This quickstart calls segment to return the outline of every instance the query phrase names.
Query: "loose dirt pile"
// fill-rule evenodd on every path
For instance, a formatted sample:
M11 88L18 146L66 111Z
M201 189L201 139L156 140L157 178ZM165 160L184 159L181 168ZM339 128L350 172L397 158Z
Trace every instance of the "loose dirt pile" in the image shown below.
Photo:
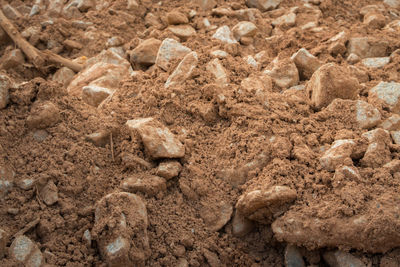
M30 44L41 51L48 50L72 61L81 71L77 73L63 64L34 65L4 31L0 31L0 260L0 266L360 266L400 266L400 1L276 0L237 0L162 1L140 0L38 0L32 1L10 0L2 4L3 13Z

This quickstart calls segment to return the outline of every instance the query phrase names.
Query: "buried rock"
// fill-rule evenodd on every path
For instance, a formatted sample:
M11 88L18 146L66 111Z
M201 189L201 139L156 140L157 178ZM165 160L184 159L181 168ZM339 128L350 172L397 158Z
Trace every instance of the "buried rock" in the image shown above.
M257 221L261 223L267 224L271 223L274 219L286 212L297 197L296 191L286 186L274 186L266 190L256 190L246 193L239 197L238 201L236 205L236 209L244 216L252 220Z
M311 250L328 247L336 247L344 250L351 249L355 249L365 251L371 253L384 253L392 249L400 246L400 207L399 209L400 199L396 194L387 192L378 198L365 203L362 214L347 216L341 215L336 213L331 215L312 212L313 209L324 210L330 210L332 206L338 205L336 202L312 203L297 209L293 209L289 211L272 223L272 229L278 241L283 241L305 247Z
M147 232L148 222L146 206L140 197L134 194L123 192L112 193L104 197L96 204L95 215L95 223L92 232L92 238L98 242L101 256L109 266L144 266L146 260L150 254L149 242Z
M233 208L230 204L223 201L222 201L211 206L210 203L208 203L203 204L203 207L200 212L200 216L203 220L207 228L211 231L217 231L224 227L226 223L230 220L233 212Z

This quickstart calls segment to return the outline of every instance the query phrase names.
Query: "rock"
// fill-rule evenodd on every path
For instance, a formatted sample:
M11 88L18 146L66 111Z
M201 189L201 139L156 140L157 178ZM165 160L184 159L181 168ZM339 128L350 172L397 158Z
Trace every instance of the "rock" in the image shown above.
M348 63L351 64L355 64L359 62L361 61L359 60L361 60L359 56L353 53L351 53L347 58Z
M333 63L329 63L322 66L316 71L315 71L307 85L306 90L310 97L311 103L315 108L320 109L330 104L335 98L350 99L355 99L358 97L359 85L357 78L351 77L347 68L341 67Z
M333 171L340 165L352 164L352 161L350 157L356 144L353 140L343 139L345 140L336 140L320 159L320 163L322 167L329 171Z
M348 69L350 72L350 74L358 79L359 83L365 83L369 81L369 77L367 72L364 70L360 68L350 65L349 64Z
M304 267L306 266L304 262L303 257L300 252L298 248L292 245L288 244L286 247L284 256L285 262L285 266L288 267Z
M236 210L232 220L232 231L233 235L239 237L243 237L245 236L253 230L255 225L254 225L253 221L252 221L248 219L242 215L237 211Z
M170 132L170 130L157 121L152 118L139 118L141 119L128 120L126 124L132 132L137 132L140 136L144 144L145 148L147 152L151 157L155 159L164 158L180 158L184 156L185 152L185 148L182 144L173 133Z
M168 88L172 86L175 86L182 83L191 76L193 71L196 67L198 62L197 53L195 52L191 52L185 56L179 64L174 71L168 78L164 85L165 88Z
M364 133L361 136L367 139L368 139L369 143L380 142L387 144L391 144L391 140L390 136L389 131L379 128L377 128Z
M71 50L76 49L80 50L81 49L83 48L83 45L80 43L76 41L72 40L65 40L63 43L66 48Z
M236 205L236 209L244 216L249 219L257 221L261 223L268 224L272 222L275 218L281 215L286 212L291 205L297 198L297 193L292 189L286 186L274 186L267 189L262 189L249 192L242 195L239 198Z
M314 56L310 53L304 48L299 49L295 54L293 54L291 58L295 64L298 69L300 77L300 78L305 79L310 79L313 74L322 64L317 57Z
M326 263L331 267L365 267L368 265L366 265L360 260L354 256L347 252L339 251L341 250L335 250L337 251L324 252L323 257Z
M237 43L236 39L234 38L233 34L230 30L228 26L225 25L218 28L212 37L212 38L217 39L224 43L229 44L233 44Z
M356 100L356 121L358 125L360 128L369 129L374 127L380 123L381 119L381 115L378 109L364 101L360 100Z
M210 205L210 203L206 203L203 207L200 212L200 216L203 220L207 228L211 231L218 231L223 228L226 224L231 218L233 212L233 208L230 204L223 201L220 202L215 204Z
M114 36L110 38L109 38L106 43L107 47L118 47L122 45L123 45L123 41L122 38L118 37L119 36Z
M122 181L121 186L122 190L134 193L140 192L145 194L150 197L154 196L161 192L166 191L167 188L165 179L157 176L151 175L142 175L140 176L135 176L129 177Z
M400 160L394 159L396 160L393 160L389 162L384 165L383 164L383 168L389 171L392 175L399 172L400 170Z
M66 88L73 79L75 75L75 72L67 67L63 67L56 71L52 78L53 81L56 81L62 84L63 84Z
M387 163L391 162L391 153L389 149L388 145L381 141L377 141L379 142L374 142L368 145L367 151L365 152L364 157L360 160L361 166L366 167L377 168L381 167ZM389 133L388 136L389 138Z
M207 11L205 10L210 10L215 7L217 3L216 2L215 0L195 0L195 2L199 5L202 10Z
M171 25L185 24L189 23L188 17L184 14L178 11L171 11L166 14L168 24Z
M188 25L169 25L167 29L182 40L186 40L190 37L196 34L196 31L192 26Z
M51 179L43 188L40 192L40 195L42 199L46 205L50 206L54 204L58 201L58 189L57 187Z
M137 46L130 54L130 62L133 64L138 64L146 66L149 66L155 64L157 56L157 54L162 42L159 40L152 38L151 38L144 41Z
M274 83L281 88L289 88L298 84L299 82L299 75L298 70L296 66L293 61L289 58L284 59L282 60L278 60L277 58L272 62L272 66L268 69L264 70L264 72L263 73L269 76L273 79Z
M64 0L55 0L50 2L49 1L48 9L47 7L47 12L50 17L55 17L59 16L63 8L64 4Z
M400 1L398 0L384 0L383 3L393 8L399 8L400 6Z
M247 0L246 3L249 7L252 7L257 8L264 12L270 10L275 9L278 7L282 0Z
M16 20L22 17L22 15L18 10L14 9L11 5L7 4L6 4L2 6L2 7L4 14L7 18L12 20Z
M90 248L92 243L92 239L90 231L88 230L89 229L85 230L82 237L82 241L85 243L88 248Z
M221 63L219 59L215 58L206 65L206 69L211 75L215 77L215 83L221 86L226 86L229 82L229 78L226 70Z
M363 23L372 29L379 29L383 28L386 24L386 20L385 16L380 13L375 11L370 11L372 12L367 13L364 17Z
M61 119L60 111L56 105L48 101L43 102L35 102L32 106L30 114L27 118L26 121L28 128L44 129L53 126L58 123Z
M385 57L387 54L388 44L386 41L369 37L353 37L355 38L350 38L348 44L348 54L352 54L353 53L359 56L361 59L366 58L381 57Z
M394 114L388 118L380 124L380 128L381 127L386 130L391 131L395 131L400 130L400 115L396 114Z
M9 88L10 88L12 83L10 79L7 75L1 74L0 75L0 110L5 108L9 102Z
M257 33L258 29L256 25L251 22L245 21L241 21L232 28L233 35L236 40L238 41L243 37L252 37Z
M330 43L330 44L328 48L329 53L335 56L339 54L344 55L346 51L347 50L345 45L348 40L348 33L344 31L342 31L327 41Z
M25 60L23 55L20 49L15 49L5 53L1 58L0 61L0 68L6 69L6 70L20 66L25 63Z
M224 52L226 51L218 50L213 50L215 51L211 51L210 54L212 57L222 59L228 57L228 53Z
M91 9L95 8L96 4L94 0L78 0L77 2L77 6L78 10L82 12L86 12L90 9Z
M90 84L90 85L82 87L82 100L88 104L94 107L98 107L104 100L111 96L112 96L115 91L115 90L100 86L94 84Z
M85 136L85 140L86 140L92 143L96 146L100 147L104 147L105 145L110 143L110 137L111 131L105 130L101 130L101 131L90 134Z
M335 173L332 179L332 186L335 188L341 188L346 181L357 182L355 183L360 183L362 180L361 176L357 168L352 166L339 166L335 171Z
M27 237L23 235L19 235L21 236L16 237L12 243L10 247L10 254L12 259L21 264L28 267L39 267L44 265L44 259L42 254L37 245L33 242Z
M167 161L165 162L161 162L157 168L156 172L156 176L157 175L166 179L169 180L175 177L177 177L182 169L182 165L177 161Z
M180 258L177 263L176 266L177 267L189 267L189 264L187 260L183 258Z
M362 64L366 67L375 69L377 68L381 68L390 63L390 57L377 57L373 58L366 58L361 61Z
M244 58L245 62L251 67L255 69L258 69L258 65L259 66L257 61L250 55L249 55L245 57Z
M158 51L157 57L156 60L156 65L163 69L163 70L168 71L171 65L172 61L181 59L186 55L192 51L187 47L172 39L168 38L162 42L162 43Z
M379 84L372 88L369 92L370 97L375 98L379 98L377 99L381 100L388 105L389 105L391 111L395 113L399 113L400 111L400 105L399 101L400 93L400 83L392 82L385 82L381 81Z
M0 165L0 198L3 198L9 191L13 186L14 184L15 173L12 169L5 165Z
M163 26L160 21L158 17L152 13L150 11L145 17L145 23L146 27L154 27L156 29L162 29L163 27Z
M203 254L207 262L210 266L211 267L217 267L222 266L221 262L218 256L214 253L206 249L203 249Z
M390 132L394 143L400 145L400 131L392 131Z
M296 23L296 14L292 12L289 13L284 15L283 15L277 18L272 21L272 25L276 27L291 27L295 25Z
M5 255L7 249L6 246L8 242L8 236L6 232L2 229L0 229L0 259L3 259Z
M107 195L97 202L95 208L95 220L92 232L92 238L97 241L100 253L102 257L108 266L144 266L146 260L150 255L149 241L147 232L148 222L146 207L141 198L137 195L125 192L120 192Z

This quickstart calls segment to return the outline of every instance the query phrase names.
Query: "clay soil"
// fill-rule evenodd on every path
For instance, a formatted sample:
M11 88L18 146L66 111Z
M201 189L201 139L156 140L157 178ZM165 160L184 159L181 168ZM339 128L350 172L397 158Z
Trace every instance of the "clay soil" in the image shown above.
M107 48L107 39L115 36L121 38L125 51L135 48L140 41L152 37L161 40L174 35L164 29L148 30L143 17L150 12L159 17L174 9L187 13L196 9L197 15L188 22L197 30L196 35L180 42L199 54L199 63L191 78L178 87L165 89L164 84L170 73L154 66L131 78L120 81L119 89L112 98L97 108L85 104L79 96L68 95L65 87L50 79L58 67L50 66L39 71L30 62L4 71L19 85L10 90L10 104L0 112L0 163L11 167L15 174L16 183L28 178L39 181L52 179L58 190L58 202L53 205L46 205L39 194L40 182L26 191L15 185L0 202L0 227L11 236L39 217L40 222L25 234L36 242L50 266L106 266L95 241L88 246L83 237L84 231L93 229L95 204L105 195L120 191L121 180L136 174L154 174L154 170L133 162L127 162L122 156L128 153L155 165L160 162L149 158L140 139L134 139L124 125L128 119L152 117L156 118L176 134L186 148L185 156L180 161L183 167L180 175L167 181L167 190L158 193L154 196L138 193L146 203L149 224L148 231L151 252L145 266L176 266L184 259L192 266L284 266L284 254L286 243L276 240L269 224L256 223L254 229L243 237L234 237L230 221L219 231L211 230L207 219L210 214L218 214L218 204L223 201L234 207L240 195L254 189L276 185L285 185L297 191L297 199L290 209L322 214L326 218L339 218L365 212L367 200L389 191L393 198L400 193L400 176L392 176L378 168L363 168L361 173L364 178L360 185L346 184L346 197L337 194L331 185L333 173L323 170L319 163L320 147L330 145L334 140L357 137L365 131L346 121L346 110L333 116L313 110L302 93L284 94L275 84L267 94L267 105L253 93L240 90L241 81L259 71L244 63L243 57L265 51L259 70L264 69L275 57L286 58L304 47L323 62L333 62L344 66L348 65L344 57L329 55L326 41L344 29L354 36L372 36L388 41L390 53L400 47L399 32L387 32L366 27L359 12L363 6L382 3L374 0L324 0L318 5L322 13L319 24L325 30L318 32L288 26L278 38L270 38L272 27L270 22L292 7L304 5L303 1L291 0L283 1L278 12L266 12L254 22L259 29L253 44L228 47L211 38L213 32L201 27L201 18L208 18L212 25L234 27L240 20L234 17L213 16L210 11L203 11L190 1L160 1L143 0L136 10L126 11L126 0L107 0L111 4L103 10L84 12L79 19L94 24L98 32L95 40L88 42L84 37L85 30L73 26L68 19L57 18L45 27L39 26L47 19L45 13L12 21L22 31L32 25L42 28L36 47L44 50L49 39L61 43L69 38L83 43L82 49L64 49L58 54L71 59L83 56L90 58ZM54 125L38 132L27 125L27 119L36 102L49 100L60 110L60 121ZM272 160L264 167L250 170L243 185L233 186L220 176L221 170L232 169L250 162L265 151L270 151ZM217 48L231 52L229 56L221 61L229 74L230 86L221 90L214 85L212 76L204 67L212 58L208 52ZM400 59L396 57L385 67L377 70L363 69L368 80L362 84L361 98L366 98L368 90L382 80L400 81L399 68ZM382 263L390 257L391 266L400 266L400 251L395 249L384 253L373 254L359 250L350 251L368 266L387 266ZM325 266L322 255L329 248L313 249L300 248L307 265ZM112 142L100 147L88 142L85 135L109 129L113 131ZM217 0L217 7L231 7L235 10L248 8L243 0L229 1ZM296 156L293 147L305 144L311 149L307 155L301 152ZM273 135L283 139L282 143L266 149L268 141ZM1 267L17 265L7 253L0 263ZM12 6L33 5L33 1L9 0ZM398 9L384 12L385 17L392 19L400 14ZM223 104L217 102L216 93L222 93L226 98ZM2 46L1 53L15 46L10 41ZM378 106L384 118L390 115L385 106ZM392 149L391 158L399 160L399 153ZM119 11L130 13L130 17L122 16ZM382 227L391 227L384 223L374 222Z

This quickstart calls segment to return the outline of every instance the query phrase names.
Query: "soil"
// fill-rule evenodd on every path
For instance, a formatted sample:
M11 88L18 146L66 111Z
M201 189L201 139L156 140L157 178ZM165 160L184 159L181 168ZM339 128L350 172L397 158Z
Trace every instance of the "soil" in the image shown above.
M16 85L10 89L10 104L0 111L0 165L6 166L15 172L15 186L0 201L0 227L11 236L39 217L41 221L25 234L38 244L48 264L52 266L105 266L97 242L88 246L83 237L85 230L93 231L95 203L108 194L121 191L120 182L131 175L155 175L154 167L164 160L154 160L147 153L140 138L134 138L125 126L126 120L151 117L166 125L185 146L185 156L179 160L183 168L178 177L167 180L167 189L151 196L138 192L147 207L150 252L145 266L177 266L184 259L192 266L283 266L286 243L277 240L269 224L255 223L255 228L242 238L232 235L232 221L217 231L209 225L213 220L208 214L218 214L221 203L234 207L241 194L257 189L280 185L289 187L297 192L297 198L289 210L305 215L313 214L339 222L341 218L362 214L378 217L368 205L374 200L382 198L399 203L400 177L397 172L392 175L383 168L364 167L356 160L363 181L356 182L344 180L339 191L334 185L334 173L325 170L320 166L321 147L329 147L334 140L358 138L367 130L358 128L344 108L332 114L325 110L317 111L311 107L303 90L283 91L274 84L266 93L267 103L253 92L240 89L243 79L259 73L275 58L287 58L304 47L324 63L333 62L342 66L350 65L342 55L332 56L328 51L329 39L345 29L352 36L372 36L388 42L388 56L400 47L400 33L366 27L359 12L362 7L383 2L374 0L341 1L337 0L321 0L319 7L322 13L319 23L323 30L316 32L295 27L283 28L284 34L271 38L271 21L293 7L304 5L304 1L292 0L282 1L280 9L263 13L253 22L259 29L251 45L224 45L211 37L213 33L201 25L201 18L207 18L212 25L234 27L240 18L212 15L211 11L203 11L192 1L161 1L142 0L138 8L126 10L127 0L107 0L108 7L81 13L79 19L96 26L94 42L85 37L85 30L74 26L70 19L59 17L45 27L41 26L48 18L46 12L12 21L20 31L34 25L42 28L36 48L45 49L49 39L61 44L66 40L79 41L83 48L65 48L57 53L67 58L92 57L104 50L110 37L119 37L127 51L136 47L141 41L152 37L161 40L167 37L177 39L170 31L147 27L143 16L150 12L163 19L168 11L177 10L188 14L191 9L198 13L189 22L196 30L196 35L180 42L198 53L199 62L191 77L179 86L165 89L164 84L178 62L174 62L168 73L157 66L143 69L133 66L140 74L120 81L118 92L98 108L87 105L80 96L69 96L65 86L50 79L58 67L51 66L39 71L28 62L17 67L2 71L14 80ZM380 81L400 82L399 55L392 57L392 62L380 69L370 69L357 65L369 77L361 86L360 99L367 101L368 91ZM382 253L371 253L361 245L340 248L350 251L368 266L400 266L400 250L391 249ZM215 86L212 75L206 70L206 64L213 59L209 52L218 48L231 54L221 62L229 74L230 85L226 87ZM271 159L265 166L258 166L247 171L245 183L234 187L221 172L228 169L237 169L252 161L267 150ZM325 266L322 256L325 251L336 248L309 245L300 249L308 266ZM53 205L44 204L40 191L47 180L52 180L58 189L58 201ZM101 131L112 131L112 141L99 146L88 141L86 135ZM235 10L248 8L243 0L229 1L217 0L217 7L231 7ZM257 70L245 63L244 57L266 51ZM383 13L388 22L400 16L400 10L387 8ZM392 115L387 106L377 102L377 106L384 120ZM18 266L9 254L0 260L0 266ZM24 189L19 185L25 178L38 181L32 188ZM12 6L32 6L34 1L8 0ZM143 160L150 165L123 160L127 153ZM400 158L400 149L393 147L390 156L392 160ZM1 46L0 54L15 46L9 41ZM49 116L45 124L36 121L35 115ZM375 228L392 227L378 220L373 222ZM44 105L50 102L51 110L40 112ZM272 147L269 141L273 136L279 139ZM220 94L226 98L222 103L219 99ZM307 80L301 80L300 84L306 85Z

